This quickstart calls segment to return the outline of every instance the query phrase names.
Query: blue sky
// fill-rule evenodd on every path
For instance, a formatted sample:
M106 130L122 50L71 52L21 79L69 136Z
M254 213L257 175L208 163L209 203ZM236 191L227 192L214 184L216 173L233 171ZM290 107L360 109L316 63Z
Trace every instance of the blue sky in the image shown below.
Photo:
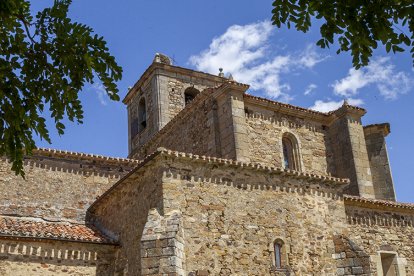
M132 86L151 62L157 51L171 56L176 65L218 74L218 68L223 66L225 74L231 73L236 81L245 82L251 85L250 93L301 106L325 111L337 107L344 98L348 98L350 102L366 108L368 112L363 119L363 124L390 122L391 132L387 139L388 148L398 200L414 202L414 186L409 172L414 168L410 157L414 157L414 147L412 142L414 135L413 121L414 117L414 73L409 53L387 54L381 48L376 51L369 67L356 71L352 70L350 54L336 55L336 46L329 49L318 49L315 44L319 37L317 25L306 34L284 28L279 30L270 25L271 11L271 1L260 1L234 0L220 1L215 0L205 1L184 0L176 1L144 1L74 0L69 14L73 20L89 25L108 42L110 50L124 70L123 79L119 83L121 99L125 96L128 86ZM81 93L85 114L84 125L66 122L66 133L61 137L51 130L52 146L43 141L37 141L38 146L113 156L125 157L127 153L127 116L125 106L120 102L111 102L99 84L94 85L87 85ZM52 1L34 1L33 8L40 9Z

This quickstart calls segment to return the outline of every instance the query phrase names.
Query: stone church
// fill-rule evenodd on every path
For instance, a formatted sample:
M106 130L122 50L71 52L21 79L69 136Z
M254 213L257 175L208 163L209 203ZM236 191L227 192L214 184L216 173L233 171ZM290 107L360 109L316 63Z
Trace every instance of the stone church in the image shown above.
M153 62L129 91L124 100L128 112L129 158L118 158L48 149L38 149L25 158L26 179L14 175L6 158L2 158L0 164L0 275L316 275L414 275L414 204L396 202L394 189L385 140L390 131L389 123L363 125L362 118L367 110L344 103L338 110L323 113L247 94L249 86L225 77L223 73L213 75L172 65L168 57L157 54Z

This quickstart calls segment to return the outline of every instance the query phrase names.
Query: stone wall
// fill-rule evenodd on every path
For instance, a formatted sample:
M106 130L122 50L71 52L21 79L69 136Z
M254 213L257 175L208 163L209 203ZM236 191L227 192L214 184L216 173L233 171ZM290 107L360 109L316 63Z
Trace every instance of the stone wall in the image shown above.
M305 176L294 178L283 176L281 169L270 172L254 167L243 168L237 165L226 166L224 162L195 160L163 153L159 153L100 199L90 208L90 221L107 234L118 236L122 247L117 264L127 267L127 272L133 275L141 270L142 275L171 272L177 275L265 275L273 271L272 243L278 238L282 238L286 245L289 263L296 267L291 272L302 273L314 271L332 272L336 270L332 263L333 244L330 240L340 226L339 222L342 212L340 199L335 193L343 189L343 184L328 179L318 183L315 178Z
M335 119L331 124L329 128L329 137L335 164L336 172L335 176L343 178L350 178L351 184L347 192L348 194L371 198L375 198L371 172L370 167L365 139L361 119L365 111L345 104L341 108L334 112Z
M158 129L158 120L157 116L158 112L157 100L155 92L157 88L156 78L154 78L146 82L143 85L140 89L140 92L129 103L127 107L128 111L128 116L129 150L130 152L149 141L154 134ZM146 114L146 129L141 129L139 125L139 120L138 116L139 108L139 104L141 100L145 100Z
M168 116L169 120L175 117L185 106L185 102L184 93L187 88L192 87L196 89L200 92L207 88L214 86L215 83L200 84L200 82L194 79L190 79L186 78L182 75L178 75L177 78L165 77L168 82L167 88L169 105L168 110Z
M142 146L134 153L133 158L142 159L146 156L156 151L158 147L164 147L173 150L185 152L190 152L194 154L213 156L218 156L215 141L215 137L217 129L214 127L216 110L214 101L210 96L209 91L205 91L196 98L186 109L171 121L158 133L154 136L152 140Z
M172 66L170 67L165 67L156 71L154 77L158 77L158 88L157 86L159 97L160 113L162 123L160 125L160 129L166 125L173 118L185 107L184 91L191 86L201 92L205 89L217 86L225 80L225 79L212 75L194 71L178 67Z
M335 240L336 254L339 275L357 275L361 274L374 275L382 275L381 260L380 252L395 252L398 260L399 274L395 275L414 275L414 212L409 212L403 209L395 210L390 209L385 206L373 209L361 206L357 206L346 202L346 214L348 229L345 233L347 237L337 237Z
M235 160L246 162L250 162L249 149L249 141L247 133L247 129L245 115L245 108L243 96L244 92L247 90L248 86L232 82L228 82L218 89L217 96L217 122L216 127L219 139L219 145L218 145L220 157Z
M128 107L129 141L129 156L137 156L136 151L140 150L140 147L145 144L161 129L185 107L184 92L187 88L192 87L200 91L200 92L207 88L216 86L226 80L225 78L174 66L160 63L153 63L141 77L135 86L130 91L124 101ZM135 135L132 135L131 130L134 126L132 125L138 123L138 106L141 98L145 98L147 106L147 127Z
M136 164L120 161L105 161L100 158L88 158L75 155L64 158L61 154L44 151L25 159L25 180L20 176L16 176L11 170L11 165L4 159L0 159L0 212L3 214L19 216L36 217L54 221L67 220L80 222L84 221L86 210L92 202L128 171Z
M385 138L389 133L389 124L382 124L378 125L372 125L364 127L364 132L367 148L367 149L374 187L375 197L377 199L383 199L388 200L395 201L395 194L392 176L390 167Z
M282 135L287 132L292 133L297 139L299 146L302 165L302 170L306 172L326 175L327 174L335 175L332 152L330 150L329 139L326 128L320 123L307 120L282 114L275 111L264 109L249 105L245 105L247 109L246 118L249 142L248 143L250 151L250 161L265 164L263 165L282 167L283 154L282 147Z
M337 271L332 258L334 251L332 238L342 227L342 222L345 218L340 199L333 192L341 189L341 185L319 184L315 182L283 176L275 173L266 173L254 170L206 164L201 165L172 159L167 163L168 169L163 178L164 211L181 210L185 241L184 245L186 273L208 273L208 275L268 275L274 270L273 243L278 238L283 240L287 249L288 270L296 275L303 275L320 272L332 275Z
M105 194L95 203L91 207L88 214L88 221L93 224L108 236L115 238L119 240L121 248L117 258L116 272L121 274L124 273L128 275L140 275L141 271L141 258L146 256L141 254L141 241L147 220L150 215L150 210L155 208L163 217L164 213L162 198L161 181L160 175L162 175L159 168L154 167L149 164L143 164L138 171L134 171L126 178L122 180L114 187ZM152 267L148 264L144 269Z
M101 276L108 275L113 275L113 265L115 258L116 247L105 245L45 240L34 241L30 240L16 240L0 239L0 275L5 276L50 275L97 275Z
M277 174L252 170L248 167L232 168L232 166L198 165L197 161L187 162L179 158L174 158L166 164L169 169L163 178L163 190L165 211L180 210L184 237L185 268L187 273L206 271L211 275L267 275L274 272L272 265L273 259L272 244L275 239L282 239L287 247L285 255L291 275L323 274L330 275L378 275L384 261L380 259L382 253L395 253L399 275L414 275L414 211L400 207L389 207L387 202L377 206L363 207L351 204L336 195L341 193L341 186L321 182L282 176Z
M145 225L141 239L141 275L162 275L164 274L185 275L184 266L185 262L183 228L181 227L181 213L176 210L166 214L160 214L158 208L153 208L148 212L147 222Z
M414 269L413 242L413 211L390 210L386 207L376 207L371 210L349 204L342 196L346 183L337 179L283 171L279 169L232 161L161 150L145 161L143 165L122 181L94 204L90 210L90 221L106 233L119 238L122 247L117 264L126 267L129 274L139 273L149 275L160 273L175 273L174 275L281 275L288 273L292 275L374 275L378 270L378 255L385 250L397 252L399 264L403 264L406 275L411 275ZM275 269L273 244L277 240L283 240L283 269Z

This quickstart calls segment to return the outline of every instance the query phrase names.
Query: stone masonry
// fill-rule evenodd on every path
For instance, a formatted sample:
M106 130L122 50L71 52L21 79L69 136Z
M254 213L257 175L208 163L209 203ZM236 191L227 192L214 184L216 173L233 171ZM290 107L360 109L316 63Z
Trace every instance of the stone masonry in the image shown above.
M385 139L391 128L387 123L364 126L363 118L367 110L345 103L338 109L327 114L247 94L249 86L224 77L223 72L217 76L172 65L168 57L157 53L153 62L124 98L128 113L129 158L116 158L54 150L39 149L25 159L26 179L14 175L7 160L3 158L0 163L0 275L158 275L162 276L233 275L414 275L414 205L396 202L394 188Z

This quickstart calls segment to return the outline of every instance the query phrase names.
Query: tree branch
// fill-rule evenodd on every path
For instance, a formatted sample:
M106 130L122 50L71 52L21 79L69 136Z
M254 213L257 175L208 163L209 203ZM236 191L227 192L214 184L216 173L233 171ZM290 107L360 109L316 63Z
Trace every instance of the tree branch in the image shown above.
M33 44L37 42L34 40L34 36L32 36L28 27L29 26L31 25L26 21L22 15L17 15L17 18L22 22L24 26L28 37Z

